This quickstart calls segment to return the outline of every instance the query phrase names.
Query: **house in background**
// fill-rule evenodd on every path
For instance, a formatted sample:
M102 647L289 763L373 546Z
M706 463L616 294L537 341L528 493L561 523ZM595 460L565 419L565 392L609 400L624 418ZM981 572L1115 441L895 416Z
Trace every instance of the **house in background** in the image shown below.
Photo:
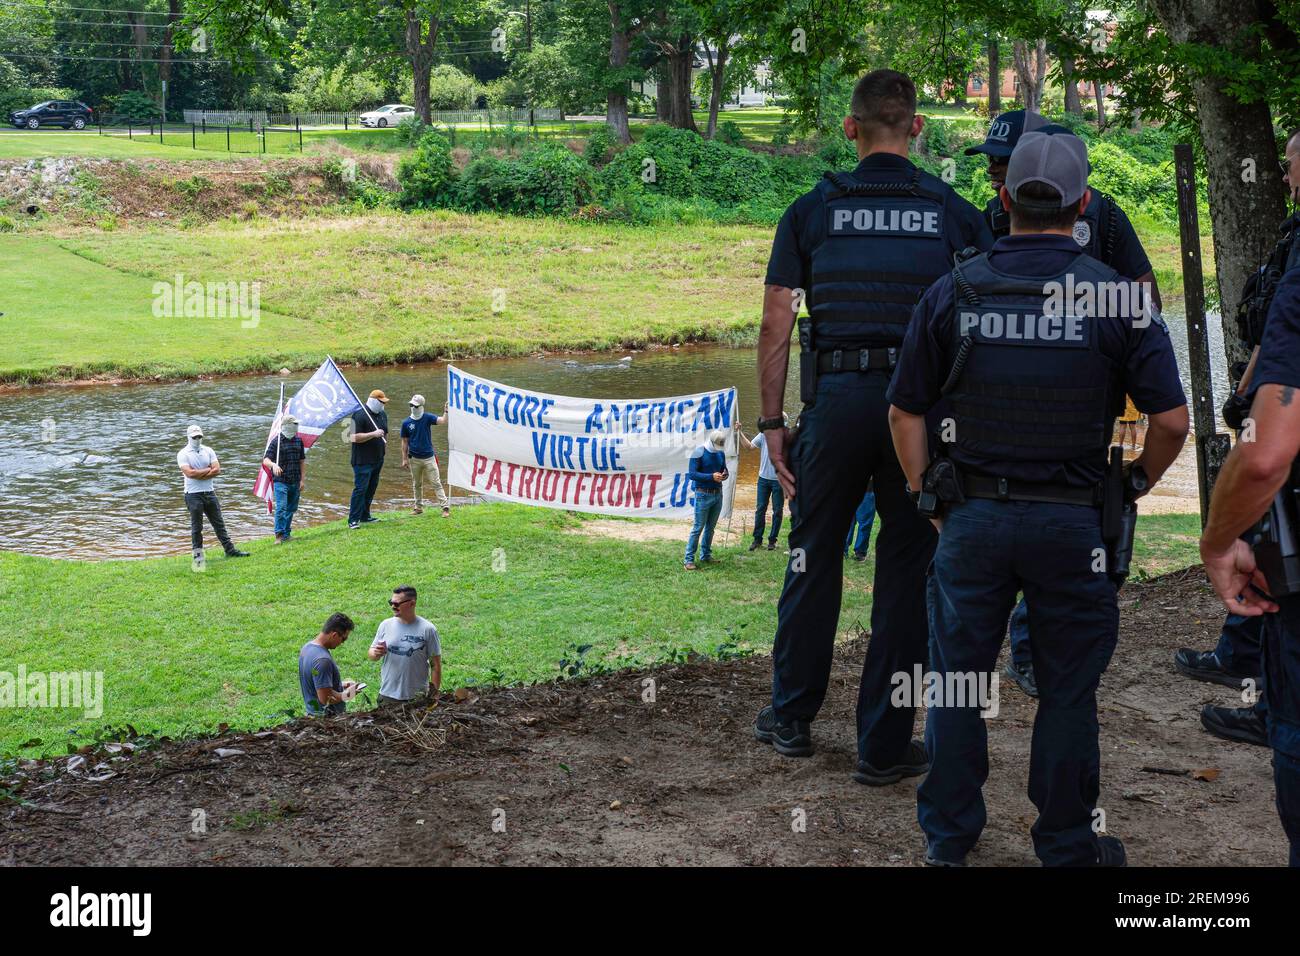
M771 84L771 70L768 61L762 61L755 67L753 77L747 78L737 91L721 103L721 108L727 110L766 105L770 96ZM712 54L713 50L702 43L696 48L692 66L692 91L702 74L708 83L708 59L705 53ZM657 83L653 78L640 82L631 82L631 92L653 99L657 98ZM702 103L698 97L693 95L692 102L698 108L705 108L708 104L707 97ZM735 40L739 42L741 38L737 36Z

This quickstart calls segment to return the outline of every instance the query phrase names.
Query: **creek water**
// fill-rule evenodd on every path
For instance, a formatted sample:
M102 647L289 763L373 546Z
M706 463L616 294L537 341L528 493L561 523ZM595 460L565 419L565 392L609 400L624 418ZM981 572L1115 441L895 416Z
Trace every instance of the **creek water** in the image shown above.
M190 422L199 422L224 468L216 483L227 525L236 541L270 535L272 518L251 491L282 381L288 397L308 378L309 371L284 375L263 375L174 382L40 387L0 393L0 549L59 557L91 559L135 558L188 552L188 521L176 459ZM668 396L737 386L741 424L750 434L759 411L754 348L684 346L632 353L614 353L459 361L455 363L476 375L535 390L579 396L629 398ZM322 436L311 452L297 525L345 518L352 485L349 451L337 425ZM424 394L430 410L441 410L446 391L445 363L344 369L353 388L362 396L381 387L390 397L390 434L395 437L411 394ZM410 508L411 490L394 438L376 498L376 511ZM1210 317L1216 408L1226 395L1227 384L1218 316ZM758 468L758 453L744 450L741 459L737 502L751 501ZM1181 316L1171 315L1168 323L1186 388L1188 377L1186 327ZM1184 475L1192 460L1185 454L1168 479L1195 490L1195 474ZM793 419L798 410L797 369L792 366L785 406ZM435 447L446 475L446 429L435 429ZM205 524L205 544L217 546Z

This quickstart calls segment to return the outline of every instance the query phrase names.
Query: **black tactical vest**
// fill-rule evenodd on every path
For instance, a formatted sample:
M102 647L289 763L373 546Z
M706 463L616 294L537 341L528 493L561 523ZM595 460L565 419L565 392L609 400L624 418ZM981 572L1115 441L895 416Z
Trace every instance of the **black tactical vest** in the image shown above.
M966 337L971 340L964 365L949 396L955 416L955 443L967 454L991 461L1069 461L1098 455L1104 463L1121 397L1110 393L1115 364L1100 351L1100 323L1106 322L1084 303L1071 303L1071 292L1084 288L1083 283L1130 283L1109 267L1081 253L1060 276L1036 277L1011 276L994 271L985 253L961 264L954 269L956 311L953 326L955 355Z
M903 180L883 183L864 182L844 173L828 173L818 187L824 196L825 238L811 255L811 287L808 293L809 314L813 325L813 348L818 350L900 346L914 307L927 287L952 267L954 250L945 230L945 193L923 186L919 169Z
M1083 252L1109 265L1118 235L1118 209L1113 198L1107 194L1094 190L1089 203L1084 212L1076 221L1072 236ZM1002 206L1000 196L995 196L985 205L985 216L995 239L1010 235L1010 215Z

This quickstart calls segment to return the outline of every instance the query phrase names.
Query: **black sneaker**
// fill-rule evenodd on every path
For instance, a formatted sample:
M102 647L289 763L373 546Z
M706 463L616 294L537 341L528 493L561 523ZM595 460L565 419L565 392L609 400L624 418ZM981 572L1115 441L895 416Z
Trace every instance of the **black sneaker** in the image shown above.
M243 551L236 548L225 552L227 557L232 558L241 558L250 556L248 552Z
M1264 746L1268 746L1266 727L1262 718L1251 707L1235 708L1206 705L1201 711L1201 721L1204 728L1215 736L1227 740Z
M1096 862L1092 865L1098 867L1126 867L1126 853L1122 841L1115 837L1109 836L1099 836L1098 841L1098 856Z
M349 530L355 530L360 528L360 522L349 522L348 526Z
M1202 652L1187 648L1180 648L1174 656L1175 667L1178 672L1193 679L1218 684L1236 689L1241 689L1243 680L1258 676L1254 675L1232 673L1222 666L1214 652Z
M377 523L380 519L373 517L366 517L362 519L362 523Z
M749 551L753 551L759 548L761 543L760 539L754 539L748 549Z
M766 547L769 551L775 550L776 542L774 541L769 541Z
M859 562L864 562L866 559L866 552L862 553L854 552L853 560Z
M936 867L945 867L954 868L967 866L964 859L957 861L947 860L938 856L928 847L924 859L925 865Z
M872 786L881 786L895 783L906 777L917 776L927 773L930 767L923 743L914 737L909 743L901 761L893 766L882 769L875 768L863 760L859 760L853 778L857 782Z
M1021 688L1026 695L1037 700L1039 695L1032 664L1018 665L1013 661L1009 661L1004 669L1004 674Z
M814 753L809 722L797 720L788 725L777 723L772 706L768 705L759 712L754 725L754 735L758 741L771 744L778 754L789 757L807 757Z

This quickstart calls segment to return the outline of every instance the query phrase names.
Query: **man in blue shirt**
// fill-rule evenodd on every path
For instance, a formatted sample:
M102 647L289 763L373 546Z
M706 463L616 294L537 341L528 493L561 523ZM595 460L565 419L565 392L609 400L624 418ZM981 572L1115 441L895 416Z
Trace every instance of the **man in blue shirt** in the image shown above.
M1230 613L1252 618L1264 615L1262 658L1265 692L1267 696L1266 730L1273 757L1277 809L1290 845L1289 866L1300 867L1300 588L1286 582L1275 562L1256 559L1276 557L1278 545L1262 541L1249 542L1251 528L1269 511L1279 491L1291 491L1280 497L1294 532L1298 458L1300 454L1300 350L1300 269L1293 264L1279 282L1268 312L1259 354L1250 383L1254 390L1249 416L1254 426L1254 441L1237 441L1217 479L1200 550L1210 582ZM1287 141L1288 185L1300 183L1300 130L1296 130Z
M927 863L961 866L987 821L981 789L988 775L987 738L980 705L962 690L996 681L995 664L1018 590L1027 597L1040 699L1031 748L1028 793L1040 812L1032 831L1036 853L1046 865L1124 865L1123 844L1092 831L1100 771L1095 689L1115 647L1118 629L1117 589L1108 567L1115 539L1104 540L1100 509L1114 419L1128 395L1151 418L1146 447L1132 467L1130 500L1159 479L1183 447L1189 417L1167 329L1125 278L1080 251L1072 236L1073 222L1089 200L1086 150L1076 136L1023 135L1012 155L1000 195L1011 216L1011 235L997 241L991 252L962 262L927 290L911 322L889 397L892 436L911 488L928 490L917 502L941 531L926 595L932 622L930 668L937 676L938 700L925 688L930 772L918 789L918 818L927 840ZM944 414L942 454L931 463L926 414Z
M811 726L827 693L842 598L844 541L855 511L872 479L883 526L877 538L870 640L859 687L857 714L858 757L854 780L869 785L885 785L926 772L924 746L912 736L915 708L891 705L891 678L926 662L925 574L936 536L909 501L889 434L885 393L913 307L929 284L952 269L956 254L967 247L988 248L992 239L979 211L938 178L921 171L909 159L911 141L922 131L925 117L916 114L916 87L905 74L879 69L858 80L842 130L854 143L860 162L852 172L834 172L789 207L778 225L766 277L758 354L761 415L758 426L768 441L770 458L791 506L790 558L777 611L771 703L757 714L753 734L783 756L800 757L814 753ZM782 414L792 330L798 317L802 410L794 434L784 427Z
M771 503L772 517L771 530L767 545L768 550L774 551L782 523L784 504L784 494L770 458L766 436L761 431L751 440L741 431L741 437L749 447L760 451L760 462L757 486L757 496L752 543L748 550L753 551L761 546L766 523L766 514L769 502Z
M689 571L697 570L695 560L698 546L701 564L712 562L711 545L722 502L722 486L728 476L725 453L726 433L723 429L716 429L710 433L708 441L696 450L689 461L687 475L694 487L694 523L688 538L684 559L684 568Z
M414 502L413 514L423 514L423 489L425 477L431 477L435 499L441 507L443 517L450 517L450 503L442 484L438 462L431 435L432 426L445 424L447 420L446 407L442 416L426 413L424 396L417 394L412 396L409 405L412 413L402 423L400 432L402 441L402 468L409 471L412 479Z
M355 696L356 682L342 680L331 652L345 642L354 628L354 623L346 614L335 613L328 618L318 635L300 649L298 668L301 692L306 712L309 716L336 715L345 712L346 702Z

